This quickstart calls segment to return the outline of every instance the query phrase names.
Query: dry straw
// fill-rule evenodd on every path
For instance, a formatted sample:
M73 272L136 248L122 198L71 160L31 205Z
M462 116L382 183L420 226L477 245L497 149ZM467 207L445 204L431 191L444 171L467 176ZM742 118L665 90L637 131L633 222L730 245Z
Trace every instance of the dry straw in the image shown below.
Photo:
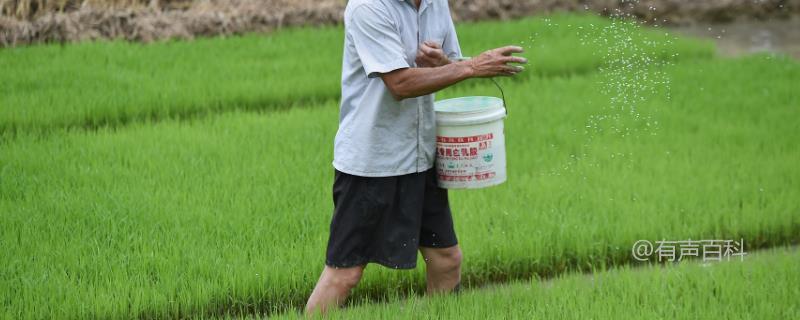
M0 47L41 42L67 42L100 39L122 39L146 42L163 39L235 34L264 31L287 26L341 23L345 0L116 0L0 0ZM571 11L588 11L609 14L621 9L645 21L661 23L685 24L694 21L727 21L741 17L760 18L791 15L800 12L800 0L735 0L713 1L674 0L449 0L455 20L507 19L543 12L564 10Z

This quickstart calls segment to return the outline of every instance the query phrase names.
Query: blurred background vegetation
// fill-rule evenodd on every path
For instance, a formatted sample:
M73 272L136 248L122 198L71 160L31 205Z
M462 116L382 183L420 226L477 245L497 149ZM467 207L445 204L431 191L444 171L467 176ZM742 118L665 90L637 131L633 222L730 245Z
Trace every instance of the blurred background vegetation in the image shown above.
M140 0L0 0L0 47L42 42L69 42L100 39L121 39L146 42L163 39L240 34L251 32L265 32L288 26L339 24L346 0ZM476 1L449 0L456 21L502 20L555 11L586 11L607 15L623 14L653 25L687 25L699 22L721 23L742 20L786 19L800 13L800 0L737 0L715 1L663 0L482 0Z

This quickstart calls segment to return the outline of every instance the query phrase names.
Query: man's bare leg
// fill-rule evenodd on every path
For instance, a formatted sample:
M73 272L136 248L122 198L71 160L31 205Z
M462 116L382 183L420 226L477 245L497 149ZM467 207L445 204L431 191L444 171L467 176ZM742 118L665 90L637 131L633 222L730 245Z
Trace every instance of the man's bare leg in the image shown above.
M339 307L347 298L352 288L356 286L361 279L365 266L360 266L348 268L335 268L327 266L326 265L307 303L305 311L306 315L309 316L320 312L325 315L329 309Z
M427 290L428 294L453 292L451 291L457 291L460 285L461 275L461 270L462 254L459 245L447 248L434 248L420 247L420 250L425 260L426 264Z

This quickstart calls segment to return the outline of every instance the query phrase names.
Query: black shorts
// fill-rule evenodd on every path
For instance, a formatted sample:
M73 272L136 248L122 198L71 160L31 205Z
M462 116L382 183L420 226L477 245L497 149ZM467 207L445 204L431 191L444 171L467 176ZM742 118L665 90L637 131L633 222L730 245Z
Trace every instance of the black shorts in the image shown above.
M331 224L326 256L326 266L343 268L364 265L370 262L397 269L411 269L416 267L418 247L445 248L456 245L457 241L448 200L447 190L438 187L435 168L425 172L389 177L364 177L347 174L336 170L333 188L334 212Z

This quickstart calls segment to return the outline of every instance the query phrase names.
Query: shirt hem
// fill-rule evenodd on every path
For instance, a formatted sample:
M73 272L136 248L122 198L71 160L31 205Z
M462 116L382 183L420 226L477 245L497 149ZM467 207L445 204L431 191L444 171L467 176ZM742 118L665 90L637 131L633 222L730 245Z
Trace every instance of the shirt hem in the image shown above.
M428 165L420 171L415 168L405 170L395 171L367 171L357 170L345 167L333 161L333 167L337 170L344 173L357 176L368 177L384 177L397 176L415 173L419 173L424 172L433 168L433 164Z

